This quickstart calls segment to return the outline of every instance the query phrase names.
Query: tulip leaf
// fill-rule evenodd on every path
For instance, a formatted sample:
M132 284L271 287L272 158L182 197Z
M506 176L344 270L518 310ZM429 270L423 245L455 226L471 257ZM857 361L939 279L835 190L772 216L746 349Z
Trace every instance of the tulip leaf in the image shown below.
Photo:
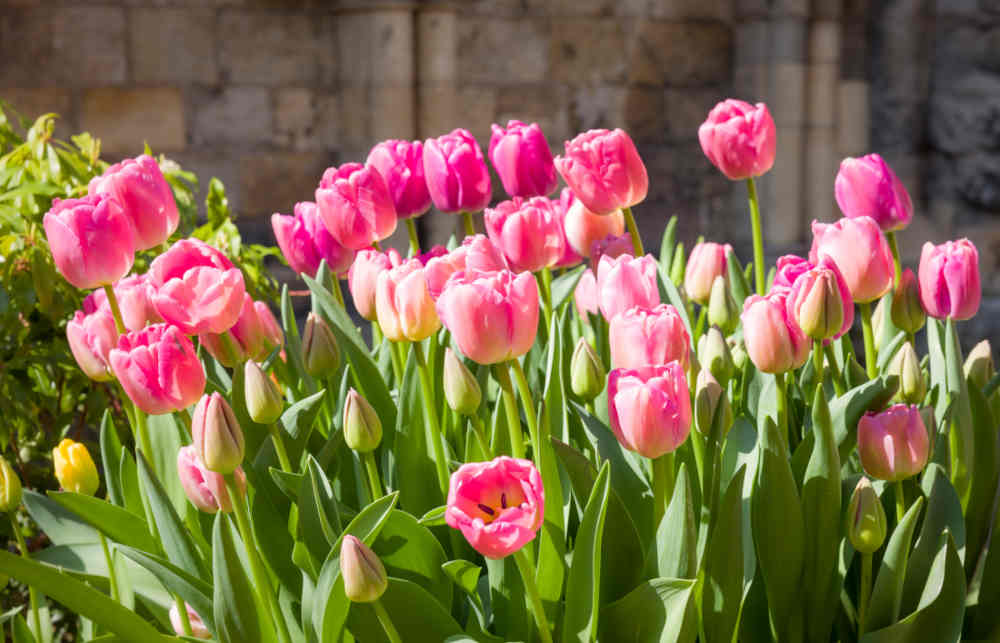
M498 634L508 641L529 641L533 622L525 600L525 589L513 555L500 559L485 559L487 571L487 581L489 588L489 605Z
M283 284L281 295L280 304L285 351L290 369L302 382L305 391L312 392L316 391L316 385L313 379L306 371L303 360L301 340L291 298L287 284Z
M108 567L102 546L96 543L86 544L62 545L50 546L35 553L32 557L36 561L57 567L74 577L100 589L108 587ZM172 600L156 577L143 568L119 555L116 567L119 572L119 589L124 603L127 599L125 588L131 587L132 591L126 593L137 595L150 602L160 605L169 605Z
M606 606L601 612L601 635L597 640L623 643L693 643L698 635L697 612L694 598L696 581L689 579L656 578L642 584L621 600Z
M198 577L206 575L207 571L186 527L181 521L174 507L162 486L150 470L145 458L141 453L137 451L139 476L167 558L173 563L191 575Z
M156 542L150 534L145 520L120 507L92 496L87 496L71 492L49 492L49 497L103 533L113 541L145 551L153 552L158 549Z
M127 447L122 447L120 459L119 476L121 482L124 504L125 508L136 515L144 517L145 513L142 494L139 483L137 466L134 457Z
M286 442L292 462L299 462L301 454L316 426L316 421L327 393L326 389L320 389L319 391L294 403L283 412L279 420L280 425L287 435Z
M879 372L883 372L900 347L907 341L907 334L903 331L899 331L896 335L883 346L877 349L877 365Z
M855 449L856 441L857 424L863 414L871 409L878 409L884 406L894 393L895 386L890 386L886 378L877 378L849 390L832 400L829 407L835 438L839 447L839 457L842 462L847 460Z
M968 516L975 470L976 446L972 414L967 383L963 369L963 359L954 321L948 319L944 335L945 362L947 378L947 390L956 405L951 416L951 426L947 433L949 448L951 481L957 491ZM989 432L993 434L992 440L983 445L983 449L996 449L995 427L989 427ZM979 536L967 531L971 543Z
M669 220L662 235L661 240L659 256L659 264L668 270L671 266L676 243L676 232L678 221L677 215L673 215Z
M323 561L329 553L331 545L336 542L342 529L340 522L338 503L331 484L313 456L307 456L306 472L302 479L298 492L299 522L298 537L306 546L316 561Z
M213 530L213 615L216 627L216 635L221 643L238 643L261 640L261 630L260 615L266 611L266 606L258 605L255 599L257 593L245 570L229 518L221 512L216 514Z
M732 640L739 618L739 613L743 595L743 575L734 571L741 570L744 564L742 529L743 502L742 493L746 469L744 465L733 475L718 509L712 530L709 535L705 555L704 586L702 592L702 614L706 643L728 643Z
M743 303L753 292L747 279L744 271L738 258L732 249L726 249L727 271L727 275L731 294L735 302L742 308Z
M451 580L476 601L479 600L477 590L478 581L482 571L482 568L464 559L457 559L448 561L442 565L442 570Z
M53 544L58 545L89 544L100 542L97 530L83 519L50 498L26 488L23 492L23 502L28 512L40 530L44 531Z
M453 584L442 568L448 559L439 541L429 529L419 524L416 518L402 510L393 510L371 546L372 550L378 555L390 576L410 581L420 586L438 601L444 610L450 610L452 604Z
M924 504L923 498L919 498L905 514L902 520L895 528L885 548L881 565L874 583L866 619L865 627L871 631L887 627L897 621L900 615L906 570L914 531Z
M298 493L303 480L307 474L301 473L289 473L274 467L269 467L268 471L276 487L291 501L296 502L298 498Z
M688 468L682 463L677 474L672 498L659 524L654 542L646 558L646 577L683 578L694 578L697 574L698 552L698 535Z
M394 626L407 640L420 641L442 641L451 636L461 634L462 630L447 609L443 607L433 595L417 584L407 580L390 576L387 589L380 599ZM354 603L351 607L347 627L358 641L384 641L385 635L373 609L370 604Z
M125 507L125 500L120 472L120 457L122 446L112 418L110 409L106 409L102 417L100 432L100 447L102 466L104 472L109 502L120 507Z
M437 476L424 415L424 400L418 376L418 367L412 350L406 362L403 379L399 389L399 402L394 432L384 440L391 440L391 447L384 445L387 453L391 453L390 466L385 466L385 470L395 472L394 488L400 489L400 506L414 515L422 515L431 509L444 504L445 499L437 483Z
M573 641L593 641L596 637L600 604L601 552L605 521L610 493L610 463L605 463L599 472L583 513L577 535L567 582L566 603L562 627L562 640L566 643Z
M288 554L294 547L294 541L288 529L288 517L291 510L291 504L268 473L271 464L256 464L251 467L246 467L246 473L254 492L250 498L250 512L253 517L252 526L260 554L273 571L281 584L295 595L301 594L302 576Z
M213 586L201 579L193 576L161 557L125 546L118 549L127 557L153 574L170 592L175 593L191 606L201 617L207 628L211 631L215 631L214 613L212 604Z
M998 481L997 432L998 426L987 400L979 388L966 382L965 392L971 413L974 448L973 476L969 502L966 512L967 555L965 559L966 568L970 575L979 558L987 539ZM960 411L962 406L961 401L956 400Z
M447 509L447 505L441 505L425 513L418 521L418 523L426 527L440 526L446 524L445 519L445 514Z
M177 453L186 440L181 440L181 431L174 414L150 415L147 419L153 454L152 460L148 454L143 454L147 460L147 464L152 464L154 475L158 480L177 513L182 515L186 512L188 501L179 477L177 465Z
M551 286L551 298L553 310L558 311L562 306L572 295L578 282L585 270L587 266L580 265L553 279Z
M671 304L676 310L684 324L690 338L692 338L692 348L696 348L694 344L694 336L693 327L684 300L677 287L667 274L665 269L658 264L657 279L660 301Z
M565 391L564 373L568 371L564 338L569 310L554 313L551 323L544 395L539 416L539 430L537 452L534 458L540 470L545 494L544 519L538 539L539 544L537 572L539 593L550 617L556 617L563 592L563 583L566 571L566 542L564 520L564 500L561 476L555 452L550 437L555 431L560 435L566 434L568 421Z

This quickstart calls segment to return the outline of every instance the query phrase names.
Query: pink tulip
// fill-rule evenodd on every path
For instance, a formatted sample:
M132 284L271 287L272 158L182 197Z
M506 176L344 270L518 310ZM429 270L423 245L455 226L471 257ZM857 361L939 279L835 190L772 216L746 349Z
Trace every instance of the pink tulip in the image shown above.
M599 314L599 305L597 295L597 282L594 273L591 269L586 269L581 276L574 291L574 300L577 311L581 319L585 321L589 319L588 314Z
M401 265L382 272L378 276L376 286L376 311L379 324L385 337L392 341L420 341L430 336L440 328L441 324L435 309L435 303L429 293L423 267L418 259L412 257Z
M707 305L715 278L721 276L725 278L727 271L727 252L733 250L729 244L720 244L712 242L703 242L696 245L692 249L687 262L684 278L684 287L687 294L690 299L703 305Z
M503 253L514 270L519 272L526 271L534 272L555 265L564 254L565 249L559 214L551 201L545 197L535 197L527 200L517 197L500 203L493 209L487 208L484 215L485 225L490 239Z
M830 257L840 270L855 302L866 303L882 297L892 286L894 278L894 261L888 242L875 220L869 217L843 218L830 225L814 221L812 227L814 238L809 257L810 262L817 264L823 255Z
M348 285L355 307L360 315L368 321L376 321L375 299L376 283L379 273L399 265L402 261L400 254L395 249L391 248L385 252L369 249L358 252L349 270L348 277Z
M830 340L838 339L851 329L854 319L854 306L847 285L836 264L829 257L822 257L819 264L800 274L796 279L786 299L789 314L806 335L813 339Z
M565 212L564 221L564 229L567 242L575 252L585 257L590 256L594 244L610 237L619 237L625 234L625 225L624 216L620 209L606 215L598 215L587 209L583 202L576 198L568 187L562 191L564 199L568 197L569 205ZM628 250L632 251L631 236L628 240Z
M178 209L170 186L164 177L155 159L145 154L132 159L128 159L108 167L102 175L91 180L88 191L90 195L113 196L118 200L133 226L137 251L155 247L165 242L177 228L180 220Z
M178 475L186 495L193 505L201 511L208 513L222 512L227 513L233 511L233 504L225 485L224 475L206 469L193 445L182 446L178 452L177 463ZM243 495L246 489L246 478L243 470L241 466L234 471L237 486Z
M653 459L674 451L686 440L690 432L692 420L691 400L684 369L679 362L674 361L664 365L643 367L636 369L615 369L609 375L607 392L610 424L616 437L623 447L646 457Z
M266 303L254 300L246 293L239 318L229 331L229 338L223 338L222 334L203 334L198 337L201 345L224 366L231 367L249 360L262 361L284 341L283 331Z
M163 321L153 305L152 298L153 289L146 274L128 276L120 280L113 285L113 289L126 329L134 331L140 330L150 323L159 323ZM100 309L111 310L107 298L106 292L102 289L98 289L89 294L83 301L83 309L85 313L90 314Z
M461 245L447 254L432 258L425 265L425 276L431 296L436 302L451 275L464 270L473 270L483 272L493 272L510 268L503 254L489 238L480 234L465 237Z
M464 129L455 129L449 134L424 141L423 160L428 190L435 206L441 211L447 213L476 212L483 210L490 203L491 191L491 182L482 151L472 134Z
M860 158L847 158L842 161L835 182L835 198L841 210L846 217L853 218L864 216L872 217L884 232L900 230L909 225L913 215L913 206L908 193L900 180L880 155L873 153Z
M425 177L423 161L423 144L419 141L387 140L377 144L369 153L366 162L380 173L386 183L398 217L403 219L417 217L427 212L432 204Z
M491 559L503 558L517 551L534 538L543 521L545 496L541 476L532 461L501 456L489 462L474 462L464 464L451 475L445 519L448 526L460 530L474 550Z
M777 260L775 277L771 288L780 287L791 288L795 281L800 275L814 267L810 261L796 255L784 255Z
M769 171L773 165L776 151L776 127L767 106L763 103L753 105L737 99L726 99L715 106L710 112L705 122L699 127L698 136L703 151L710 161L730 180L739 180L760 176Z
M89 289L112 284L126 275L133 265L135 249L135 238L132 224L115 198L91 195L78 199L54 199L51 208L43 217L43 225L56 267L69 283L80 289Z
M415 258L420 262L421 266L425 266L433 259L442 257L448 254L447 248L441 245L435 245L428 251L417 254Z
M879 413L869 412L862 416L857 426L857 443L862 466L870 477L893 482L905 479L918 474L926 465L929 454L929 436L917 406L897 404Z
M554 162L559 172L577 197L587 209L598 215L606 215L623 208L632 206L645 200L648 190L648 177L646 169L630 137L621 129L610 130L598 129L588 131L565 143L565 155L556 157Z
M155 324L135 332L130 332L119 337L117 347L110 350L109 359L112 370L131 400L145 413L155 415L168 413L186 408L197 401L204 391L206 383L205 373L191 342L178 327L165 324Z
M981 298L981 285L977 250L974 244L964 238L957 241L952 241L936 246L928 242L923 246L918 271L921 302L927 314L938 319L951 318L957 320L964 320L973 317L979 309Z
M372 166L355 163L347 163L337 168L332 166L326 170L315 193L318 214L324 226L341 246L351 250L360 250L390 236L396 229L397 217L394 205L385 181L377 169Z
M788 311L787 299L790 291L785 289L778 289L764 296L752 295L744 303L742 318L746 351L751 360L758 369L767 373L780 373L800 367L804 364L810 353L811 342Z
M87 377L96 381L105 381L114 379L108 361L109 352L117 345L118 334L110 308L103 308L86 314L82 311L76 311L74 318L67 323L67 339L72 353L78 364Z
M155 289L152 300L157 312L166 322L177 326L189 335L225 332L236 323L243 306L245 286L242 274L222 252L197 239L184 239L177 242L166 252L154 259L149 270L150 281Z
M575 267L583 262L584 256L577 252L569 243L566 232L566 225L567 215L571 206L576 199L569 188L565 188L561 191L559 200L553 200L553 205L558 217L561 236L564 249L563 253L559 260L554 264L553 268L559 269Z
M686 372L689 365L690 337L676 309L669 304L661 304L651 309L635 307L618 314L611 320L609 328L609 339L612 368L636 369L645 366L655 366L677 361Z
M657 281L657 268L655 259L650 255L634 258L628 253L613 259L608 256L602 256L597 269L597 290L600 309L605 319L609 321L619 314L633 307L654 308L660 304L660 299Z
M506 270L488 273L470 270L456 273L449 279L436 303L437 311L442 323L451 333L462 353L471 360L481 364L493 364L514 359L528 352L536 338L539 310L539 299L537 282L531 273L525 272L516 275Z
M210 639L212 636L199 615L194 610L189 604L185 603L189 623L191 626L193 638ZM176 604L171 605L169 612L169 618L173 629L178 636L183 636L185 633L182 620Z
M272 228L279 247L288 264L296 272L314 276L324 258L333 274L342 277L349 268L355 256L355 252L340 245L325 227L319 217L316 204L308 201L295 203L293 216L283 215L276 213L271 216Z
M612 259L619 257L625 254L631 255L634 251L634 248L630 234L626 232L620 236L610 235L592 243L590 250L590 259L592 268L597 268L600 264L602 257L607 256Z
M489 146L489 158L500 177L505 190L511 197L523 197L546 196L556 189L558 181L552 155L542 130L537 123L526 125L520 121L510 120L506 130L496 124L492 124L492 134Z

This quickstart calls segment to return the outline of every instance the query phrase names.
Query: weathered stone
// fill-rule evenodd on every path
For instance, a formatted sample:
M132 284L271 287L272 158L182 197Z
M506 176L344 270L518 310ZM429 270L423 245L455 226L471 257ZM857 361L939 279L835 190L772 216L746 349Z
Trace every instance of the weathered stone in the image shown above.
M193 113L193 142L197 144L226 142L250 144L269 142L272 136L271 97L267 89L259 87L226 87L220 91L208 90L198 90L192 93Z
M332 160L324 154L296 153L267 153L246 155L240 158L238 164L240 198L246 216L267 216L274 212L289 212L294 203L305 200L313 200L315 189L324 170L330 165Z
M12 8L0 12L0 58L3 62L0 66L0 86L36 86L59 69L52 46L52 15L50 11L36 9Z
M377 85L398 86L411 86L415 83L414 46L414 21L410 9L404 10L376 11L372 13L372 37L368 44L369 54L372 58L373 83Z
M455 83L458 73L458 56L459 18L456 12L451 10L441 10L439 11L422 11L417 14L417 78L420 83Z
M212 178L217 178L224 184L229 205L232 211L238 215L242 213L244 204L242 201L239 186L238 153L232 149L222 146L214 146L209 149L189 149L182 152L171 153L167 156L176 161L186 170L195 173L199 180L199 188L195 197L197 205L201 208L208 193L209 184Z
M598 128L610 128L623 126L625 119L624 108L626 91L624 87L608 86L577 88L572 95L570 107L570 128L575 132Z
M734 40L734 59L740 67L767 63L769 50L768 31L768 22L763 20L752 20L739 23L733 28Z
M773 200L767 209L769 222L765 232L767 239L780 243L791 243L801 240L803 225L803 142L802 130L797 126L777 126L777 138L781 143L777 148L775 163L773 169L769 174L773 175L772 190Z
M342 140L340 102L336 94L319 93L315 96L314 105L315 122L314 127L314 138L319 149L331 150L339 148L341 139Z
M470 118L469 114L472 110L469 103L461 98L458 90L451 84L442 85L426 84L418 87L418 111L417 134L416 138L423 139L450 131L462 125L463 120ZM493 117L494 110L491 106L486 117L488 119Z
M805 114L805 96L806 66L801 63L779 63L774 64L771 70L771 94L768 106L777 125L794 125L804 122Z
M784 16L807 17L810 11L810 0L772 0L770 10L773 16Z
M101 88L84 91L81 104L80 121L81 128L102 139L102 150L112 154L136 155L142 152L144 143L148 143L154 152L170 152L184 149L186 142L185 122L182 97L179 90L172 88L155 88L133 89Z
M474 17L462 19L459 24L459 42L458 49L461 53L458 63L459 78L462 82L492 84L499 86L545 81L548 77L550 49L548 25L543 21L528 19L518 20Z
M325 17L294 13L261 11L224 10L220 15L218 31L220 68L224 81L272 85L327 84L333 79L332 54L336 50L331 43L330 23Z
M316 118L316 100L312 91L305 88L289 88L276 91L274 98L274 108L275 128L273 143L279 146L293 148L298 150L317 149L321 147L321 142L315 135L314 129Z
M753 103L766 99L769 95L769 66L764 63L748 65L739 65L735 67L733 74L734 95Z
M71 94L69 90L60 88L5 88L0 90L0 99L10 103L20 116L28 120L29 124L42 114L55 113L60 117L55 121L55 137L65 139L77 131L76 116L73 110ZM8 118L13 121L12 115L8 113Z
M958 180L958 195L968 204L979 209L994 211L1000 211L1000 155L994 154L977 154L970 157L964 157L958 160L957 164Z
M550 147L562 151L563 142L577 133L569 125L569 92L567 88L559 86L513 88L496 93L496 115L491 121L505 126L510 120L516 119L528 123L537 122L548 140Z
M190 8L172 8L168 9L136 9L131 13L130 24L131 63L133 80L139 83L193 83L214 84L218 77L216 62L215 11Z
M840 58L840 74L842 78L849 79L868 80L868 49L869 49L867 24L863 21L851 20L841 23L842 32Z
M839 60L841 44L840 38L841 30L840 23L832 20L811 22L809 29L809 61L819 63L835 63Z
M810 125L827 126L832 127L836 121L837 96L838 84L838 71L836 63L818 63L808 66L806 117L806 122Z
M664 122L666 139L671 142L688 141L697 140L697 131L699 127L705 120L709 112L722 97L722 92L716 88L709 89L665 89L665 97L664 110L666 116Z
M525 4L528 11L544 15L563 17L570 16L582 16L605 17L618 13L626 13L633 14L640 11L644 8L636 5L648 4L650 0L627 0L623 2L616 0L526 0ZM620 5L626 5L625 9Z
M979 149L1000 149L1000 96L990 97L971 95L958 95L947 93L940 93L933 96L930 105L929 132L930 140L933 146L950 154L957 154L969 152Z
M62 69L59 79L66 84L85 86L121 84L126 81L126 35L125 14L123 9L112 7L65 7L57 10L53 16L53 49Z
M771 60L787 63L792 62L805 62L807 54L807 28L805 20L795 17L773 19L768 26L768 38L770 45Z
M806 131L805 148L809 152L804 155L805 164L803 181L804 195L804 207L807 218L828 221L834 220L838 215L834 198L833 184L839 165L839 159L836 150L836 130L832 127L808 127Z
M364 151L373 143L371 133L371 115L368 89L359 87L344 87L337 94L337 109L340 116L337 131L337 137L346 158L353 158Z
M730 81L730 53L733 42L730 30L720 23L702 22L677 23L669 22L640 21L629 49L628 79L631 83L679 86L699 86L717 84ZM621 55L610 49L602 55L622 61Z
M415 110L416 106L416 95L413 87L377 86L370 89L370 104L372 129L371 134L375 142L387 139L412 139L416 134Z
M626 40L621 21L616 19L591 19L570 18L554 21L550 45L551 79L558 82L576 85L593 85L605 83L621 82L625 79L628 57L626 53Z
M839 152L839 156L859 156L867 153L869 149L869 117L870 113L868 96L869 86L867 82L856 80L844 80L839 83L838 94L837 125Z
M753 18L766 17L769 9L769 0L735 0L735 8L737 17L744 18Z

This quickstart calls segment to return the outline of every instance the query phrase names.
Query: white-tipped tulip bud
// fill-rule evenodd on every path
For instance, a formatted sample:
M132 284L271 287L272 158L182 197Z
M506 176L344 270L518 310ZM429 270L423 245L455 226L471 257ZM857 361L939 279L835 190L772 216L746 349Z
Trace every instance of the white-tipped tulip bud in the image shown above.
M862 476L852 495L849 506L847 519L848 523L847 528L849 539L853 547L862 554L871 554L878 550L885 541L887 533L887 521L885 512L881 502L870 481L867 477Z
M450 408L457 413L468 416L474 414L480 406L482 394L479 384L475 377L459 357L450 348L446 348L444 362L444 370L443 386L446 400Z
M377 601L384 593L388 584L387 574L383 564L376 554L367 546L353 535L345 535L342 542L340 557L341 574L343 581L345 594L351 602L366 603Z
M314 313L309 313L305 326L302 341L303 360L307 373L314 377L323 377L333 374L339 369L341 362L341 355L334 334L325 321Z
M895 375L899 378L899 387L894 399L918 406L923 399L927 391L927 382L920 367L919 358L911 342L906 342L899 349L890 362L888 369L888 374Z
M600 358L586 339L581 337L576 346L573 353L570 366L570 376L571 390L577 397L586 402L593 400L603 391L607 378L607 372Z
M377 413L368 401L352 388L348 393L345 401L343 430L345 441L348 447L360 453L367 453L376 449L380 444L382 437L382 425Z
M277 385L263 370L258 363L250 359L244 366L245 384L245 399L249 416L255 423L269 425L278 420L284 409L284 402L280 391Z

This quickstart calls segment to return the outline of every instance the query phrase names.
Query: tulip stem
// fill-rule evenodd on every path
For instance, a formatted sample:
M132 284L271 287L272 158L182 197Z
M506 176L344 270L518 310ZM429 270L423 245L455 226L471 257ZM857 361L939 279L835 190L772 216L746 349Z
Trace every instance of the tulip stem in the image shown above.
M867 375L869 379L875 379L878 375L876 346L875 348L872 320L872 312L870 302L864 302L859 304L859 308L861 315Z
M523 547L513 554L516 563L522 578L525 589L528 595L534 616L539 632L539 636L543 643L552 643L551 633L534 575L534 566L526 552L527 548Z
M549 268L543 268L540 272L540 295L542 302L542 308L545 319L546 329L546 333L551 327L551 322L553 311L553 304L551 294L551 284L552 276Z
M640 235L632 212L631 207L623 207L622 211L624 215L627 230L631 237L633 245L634 257L638 258L645 255Z
M288 473L294 473L286 448L284 441L281 435L281 429L275 421L267 426L282 470Z
M492 460L494 456L488 440L483 422L477 413L473 413L469 418L472 427L480 448L487 460Z
M111 598L118 603L120 599L116 571L113 559L105 536L103 532L98 529L98 533L102 547L103 552L108 568L108 574Z
M33 586L29 585L29 595L30 605L32 612L33 629L35 635L38 640L43 640L43 635L41 629L41 623L39 613L39 601L38 592ZM11 523L12 529L23 557L30 560L30 553L23 535L17 522L15 513L11 511L8 515Z
M431 432L431 438L439 486L445 498L447 498L449 486L449 474L442 442L442 435L440 421L433 404L434 391L430 371L424 355L422 344L413 341L412 346L419 370L421 385L424 397L423 409L426 421Z
M462 211L462 216L465 232L467 236L472 236L476 234L475 227L471 212Z
M899 286L901 278L901 264L895 231L889 231L886 235L892 253L894 264L894 288Z
M748 177L747 182L752 229L755 282L757 293L762 296L765 292L764 253L759 202L754 177Z
M784 373L775 373L776 393L776 401L777 423L780 435L784 436L785 447L791 455L790 432L790 424L788 421L788 411L786 383Z
M872 553L862 554L862 568L860 582L860 593L858 607L858 635L864 634L864 630L871 587L872 567Z
M826 365L830 371L836 395L840 396L846 392L833 350L832 344L825 346L824 350L826 357Z
M402 387L402 383L404 371L404 364L402 354L402 348L398 343L389 341L387 344L385 349L389 351L391 360L392 367L395 378L400 387Z
M903 521L906 511L905 493L902 480L897 480L894 484L897 524Z
M815 340L814 343L812 356L816 382L817 390L823 387L824 367L823 340Z
M417 256L420 252L420 246L418 233L413 218L406 218L405 221L408 232L410 245L410 252L411 256Z
M510 362L528 424L530 437L533 447L533 455L536 463L540 463L540 458L541 450L539 430L533 397L526 377L522 367L516 358L509 361Z
M511 455L515 458L525 458L525 451L519 413L510 376L508 363L502 362L495 365L493 373L501 389L505 408L507 415L507 421L511 446Z
M384 495L377 466L372 452L368 452L363 454L359 454L364 463L371 489L373 501L380 498Z
M193 630L188 613L185 601L178 595L174 594L174 601L181 623L184 636L193 637Z
M332 288L331 288L336 299L342 308L346 308L345 301L340 283L340 279L338 275L333 275L332 282Z
M401 643L402 640L391 619L380 599L376 599L371 605L390 643Z
M658 526L672 497L675 484L674 459L673 451L652 460L654 505L654 525Z
M114 318L115 323L118 334L121 335L125 334L127 330L124 324L122 314L115 294L112 286L106 283L103 287Z
M158 477L158 473L149 434L146 413L137 407L134 408L135 428L135 432L138 439L141 450L153 472L154 476Z

